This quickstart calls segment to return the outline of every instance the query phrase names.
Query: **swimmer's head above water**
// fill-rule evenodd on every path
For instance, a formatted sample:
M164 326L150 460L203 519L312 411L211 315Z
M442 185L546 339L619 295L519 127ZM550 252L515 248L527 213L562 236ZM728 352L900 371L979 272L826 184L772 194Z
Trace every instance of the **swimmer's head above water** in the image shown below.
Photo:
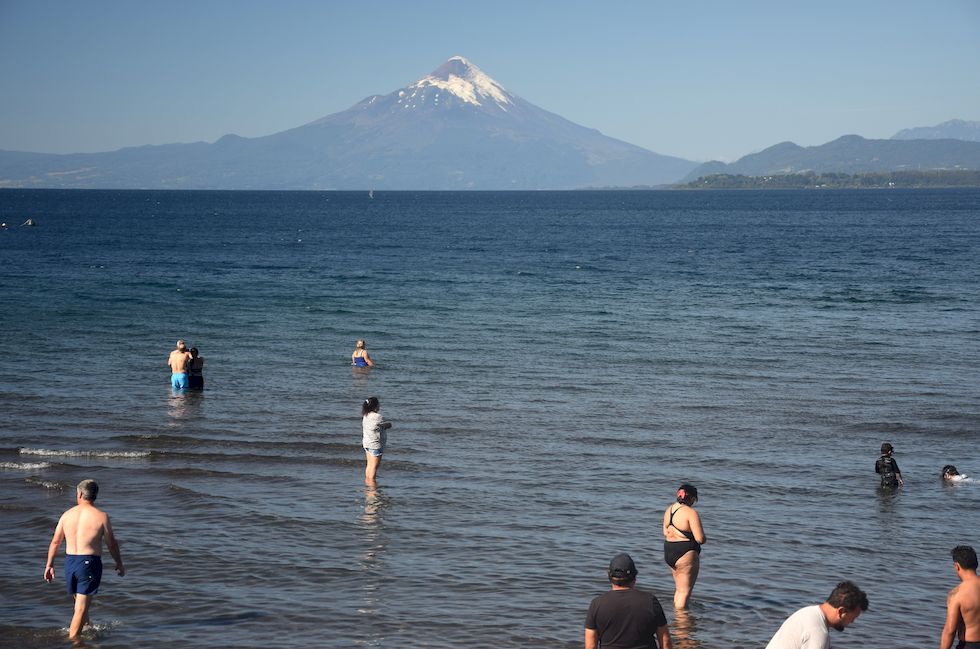
M948 464L943 467L941 475L944 480L955 480L961 475L958 471L954 465Z
M365 341L362 339L358 339L355 344L355 348L358 349L364 349L365 347Z

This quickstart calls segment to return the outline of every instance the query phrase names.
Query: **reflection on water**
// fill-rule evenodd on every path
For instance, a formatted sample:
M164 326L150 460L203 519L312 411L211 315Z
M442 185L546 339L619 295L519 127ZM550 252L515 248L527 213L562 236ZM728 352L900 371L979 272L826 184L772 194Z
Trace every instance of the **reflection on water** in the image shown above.
M366 391L368 387L368 380L371 370L369 367L363 367L351 366L352 380L352 385L360 391Z
M202 407L204 400L204 395L203 391L197 390L192 391L186 390L173 390L172 388L168 401L168 412L171 427L181 422L195 418L200 416Z
M384 496L381 488L374 486L365 486L365 501L363 514L361 521L365 529L372 530L378 527L382 522L381 514L388 504L387 500Z
M389 503L380 488L366 485L365 490L363 513L360 518L360 526L363 531L363 552L361 558L361 566L362 574L360 578L363 594L363 600L358 610L361 615L376 616L381 609L380 596L386 581L383 563L386 547L386 539L383 515ZM370 645L379 644L383 638L379 635L374 638L365 638L366 644Z
M362 569L369 572L375 572L380 569L386 545L385 529L383 515L389 503L382 490L378 487L366 486L365 491L365 500L363 513L361 517L361 528L364 534L363 539L363 551L361 563Z
M878 487L877 492L879 503L878 513L890 516L894 514L896 504L899 502L902 488L882 487Z
M676 609L671 630L672 640L672 646L678 649L700 649L701 645L696 639L697 629L697 618L691 615L688 609Z

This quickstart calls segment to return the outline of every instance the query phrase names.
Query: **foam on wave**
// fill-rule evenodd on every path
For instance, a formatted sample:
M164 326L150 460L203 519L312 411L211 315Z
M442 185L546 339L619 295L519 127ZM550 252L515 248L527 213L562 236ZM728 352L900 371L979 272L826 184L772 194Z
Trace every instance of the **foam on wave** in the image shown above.
M150 456L150 451L119 451L97 450L67 450L51 449L29 448L21 448L18 452L22 455L49 456L82 457L123 458L140 458Z
M15 470L37 470L49 468L51 464L47 462L0 462L0 469Z

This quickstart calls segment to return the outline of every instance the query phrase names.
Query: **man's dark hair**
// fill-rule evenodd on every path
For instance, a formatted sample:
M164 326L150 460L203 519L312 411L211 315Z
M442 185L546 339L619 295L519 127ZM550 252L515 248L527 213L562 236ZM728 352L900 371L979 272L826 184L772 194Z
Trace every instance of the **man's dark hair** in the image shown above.
M962 545L956 547L950 552L954 562L958 564L961 568L969 570L977 570L978 566L978 560L976 552L971 546Z
M99 489L98 485L95 480L87 479L79 483L76 490L81 493L83 499L90 502L94 502L97 497Z
M827 603L836 608L843 607L845 610L850 611L860 608L861 611L866 611L869 606L867 595L855 584L850 581L843 581L838 584L827 599Z

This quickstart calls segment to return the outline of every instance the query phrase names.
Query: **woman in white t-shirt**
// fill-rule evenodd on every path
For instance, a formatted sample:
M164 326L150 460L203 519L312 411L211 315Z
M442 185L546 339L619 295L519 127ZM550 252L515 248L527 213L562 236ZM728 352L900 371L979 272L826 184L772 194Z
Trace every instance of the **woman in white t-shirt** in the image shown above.
M393 425L389 422L385 422L380 414L380 403L377 397L372 396L364 400L362 404L362 430L363 434L362 443L366 456L365 484L372 486L376 485L376 476L387 441L387 430Z

